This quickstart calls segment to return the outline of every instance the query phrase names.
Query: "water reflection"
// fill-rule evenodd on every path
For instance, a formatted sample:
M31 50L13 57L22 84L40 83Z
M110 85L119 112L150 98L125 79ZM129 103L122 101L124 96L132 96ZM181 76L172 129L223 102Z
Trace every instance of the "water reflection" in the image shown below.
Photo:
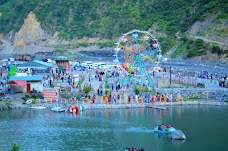
M224 130L228 124L227 117L228 119L228 108L221 107L203 106L177 106L175 107L171 107L167 110L161 110L148 108L132 109L118 109L88 110L77 113L79 114L61 113L55 113L49 110L30 110L24 109L0 112L0 148L4 148L6 150L10 150L13 143L19 144L21 146L21 150L39 150L44 151L48 150L52 151L69 150L119 150L121 151L128 147L144 148L144 150L162 150L166 151L173 150L194 150L195 146L199 146L200 150L209 150L215 148L211 145L219 146L221 150L227 150L228 148L225 142L228 132ZM153 133L153 129L156 125L161 123L173 125L176 129L181 129L185 134L188 140L182 141L171 140L169 135L159 135Z

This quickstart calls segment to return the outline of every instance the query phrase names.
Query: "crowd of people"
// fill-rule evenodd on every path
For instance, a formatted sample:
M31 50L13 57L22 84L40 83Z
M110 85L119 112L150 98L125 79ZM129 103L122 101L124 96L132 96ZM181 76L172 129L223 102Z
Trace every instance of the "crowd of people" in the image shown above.
M130 147L126 147L125 151L144 151L144 149L143 148L139 149L137 149L133 147L129 148Z
M168 129L172 127L171 125L167 125L167 126L164 124L160 124L162 125L158 125L158 130L164 130Z
M227 75L223 77L219 80L219 86L228 88L228 79Z

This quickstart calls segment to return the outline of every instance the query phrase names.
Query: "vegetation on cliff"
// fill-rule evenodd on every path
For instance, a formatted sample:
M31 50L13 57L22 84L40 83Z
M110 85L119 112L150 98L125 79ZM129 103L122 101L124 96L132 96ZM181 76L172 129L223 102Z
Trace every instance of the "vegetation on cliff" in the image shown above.
M32 11L36 14L38 21L40 22L43 29L52 35L57 31L59 32L59 38L68 40L73 39L79 39L85 37L98 37L101 39L107 39L113 41L123 33L125 33L133 29L147 30L153 33L160 40L162 47L164 53L176 44L178 37L182 37L185 32L197 21L204 21L214 14L220 12L219 16L213 21L213 27L210 26L208 30L204 29L204 33L213 30L210 28L217 27L214 33L215 34L223 36L227 36L227 25L224 25L228 18L228 5L227 0L190 0L186 1L180 0L146 0L142 1L138 0L106 0L108 1L100 0L77 0L79 1L71 0L63 1L65 0L29 0L31 1L22 0L18 1L14 0L0 0L0 11L2 14L0 18L0 32L6 33L19 31L22 25L24 20L29 12Z
M174 58L182 56L182 57L187 58L192 58L194 57L207 55L208 53L211 54L215 54L220 57L223 55L225 56L223 57L228 57L228 51L227 49L223 49L218 46L214 44L206 43L201 39L199 39L187 38L185 35L181 40L180 39L181 43L179 47L177 48L176 52L172 54L173 59Z

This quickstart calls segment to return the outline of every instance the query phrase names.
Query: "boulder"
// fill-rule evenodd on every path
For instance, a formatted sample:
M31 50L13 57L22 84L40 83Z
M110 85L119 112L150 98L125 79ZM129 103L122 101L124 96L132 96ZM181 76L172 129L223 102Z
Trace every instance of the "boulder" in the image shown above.
M180 130L177 130L171 133L171 139L178 140L186 140L186 137L184 133Z

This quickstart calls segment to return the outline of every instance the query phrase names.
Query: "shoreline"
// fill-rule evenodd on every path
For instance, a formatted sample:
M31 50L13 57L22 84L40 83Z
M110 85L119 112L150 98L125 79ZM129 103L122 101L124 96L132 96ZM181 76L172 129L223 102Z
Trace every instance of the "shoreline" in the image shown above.
M86 109L124 109L139 108L143 108L151 106L164 107L177 106L190 105L194 105L213 106L219 106L228 107L228 103L224 102L212 101L183 101L181 102L156 102L152 104L153 103L145 103L133 104L135 103L129 104L81 104L79 105L75 104L74 106L86 105ZM30 105L26 104L3 104L1 101L0 106L0 111L2 110L19 109L24 108L28 108L29 110ZM54 104L35 104L32 106L44 106L48 108L55 106ZM72 106L74 105L65 105L69 107Z
M148 107L148 105L158 106L171 106L188 105L202 105L219 106L223 106L228 107L228 103L224 102L212 101L184 101L180 102L157 102L152 104L152 103L135 104L92 104L86 105L86 108L89 109L108 109L125 108L139 108Z

